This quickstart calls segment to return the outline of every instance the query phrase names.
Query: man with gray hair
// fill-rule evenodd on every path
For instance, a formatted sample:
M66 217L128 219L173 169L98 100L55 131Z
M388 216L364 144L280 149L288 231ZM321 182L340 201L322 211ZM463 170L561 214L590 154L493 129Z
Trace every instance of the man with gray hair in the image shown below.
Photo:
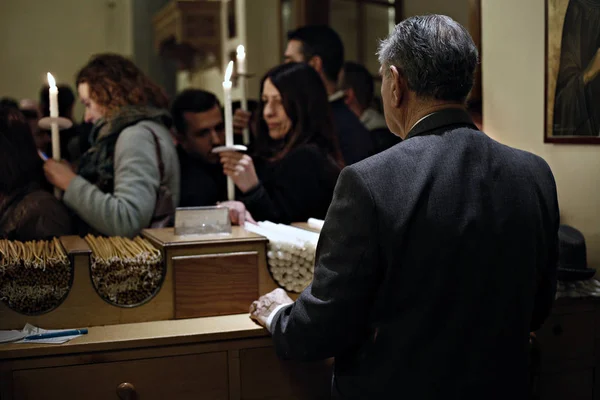
M342 170L319 240L313 282L293 303L280 288L262 297L251 305L251 316L271 331L277 352L284 358L311 360L336 357L332 390L335 397L369 399L527 399L529 332L538 329L548 314L554 299L559 215L555 182L549 166L538 156L500 144L476 129L466 110L465 101L473 83L473 76L479 55L467 30L447 16L431 15L410 18L400 23L380 47L383 103L387 124L404 141L388 150Z

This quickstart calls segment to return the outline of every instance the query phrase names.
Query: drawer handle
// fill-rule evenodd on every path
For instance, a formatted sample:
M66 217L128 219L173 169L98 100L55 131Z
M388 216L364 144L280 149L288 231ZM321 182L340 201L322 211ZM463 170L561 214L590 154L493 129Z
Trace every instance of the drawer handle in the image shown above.
M126 382L119 384L116 390L118 396L120 400L133 400L137 399L137 395L136 390L133 384Z
M552 331L555 336L559 336L560 335L563 333L563 329L561 325L559 324L555 324L552 329Z

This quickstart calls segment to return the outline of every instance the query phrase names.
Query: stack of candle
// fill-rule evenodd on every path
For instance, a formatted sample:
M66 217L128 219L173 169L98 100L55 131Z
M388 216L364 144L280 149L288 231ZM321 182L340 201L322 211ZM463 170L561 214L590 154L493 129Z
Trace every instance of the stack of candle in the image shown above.
M55 238L50 241L36 241L24 242L4 240L0 240L0 298L7 306L17 312L27 315L35 315L47 312L58 306L66 297L70 289L73 276L73 269L68 257L59 240Z
M245 229L268 238L268 261L269 269L274 280L288 291L299 293L312 281L314 270L314 264L316 248L319 237L318 233L312 232L282 224L277 224L267 221L257 223L259 225L246 224Z
M90 273L94 285L99 295L110 303L119 306L131 306L138 305L152 298L159 290L165 275L165 268L161 252L145 239L138 237L133 239L118 237L96 237L88 234L85 239L92 250Z

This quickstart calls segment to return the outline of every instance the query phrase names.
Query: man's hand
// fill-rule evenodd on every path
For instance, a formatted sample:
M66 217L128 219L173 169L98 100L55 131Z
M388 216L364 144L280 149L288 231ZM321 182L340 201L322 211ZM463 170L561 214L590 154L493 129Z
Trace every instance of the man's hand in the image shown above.
M238 201L224 201L217 204L222 207L227 207L229 210L229 214L232 224L241 226L243 227L245 222L249 222L253 224L257 224L250 213L242 202Z
M587 84L596 78L600 72L600 48L599 48L590 62L584 72L583 76L584 84Z
M66 190L71 182L77 175L73 171L69 164L63 161L62 162L58 162L49 158L44 164L44 172L46 177L48 181L56 187L64 191Z
M278 288L267 294L262 296L256 301L253 302L250 307L250 317L262 326L265 327L270 314L272 313L274 309L280 305L292 304L293 301L282 288Z
M250 121L252 113L248 112L241 109L237 109L233 116L233 120L232 124L233 124L234 133L239 135L243 134L244 129L249 129Z
M258 185L259 181L255 169L252 158L245 154L233 151L219 152L221 162L223 166L223 170L226 175L230 177L240 190L244 193Z

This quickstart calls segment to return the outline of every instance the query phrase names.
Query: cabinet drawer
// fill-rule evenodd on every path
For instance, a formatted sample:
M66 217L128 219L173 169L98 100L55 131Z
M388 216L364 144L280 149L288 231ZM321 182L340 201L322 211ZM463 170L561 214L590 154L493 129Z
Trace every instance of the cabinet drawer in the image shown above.
M594 312L585 312L573 314L551 315L540 330L536 333L541 347L542 364L550 363L563 360L571 359L590 358L594 356Z
M13 371L13 398L18 399L129 399L228 399L228 368L226 352L209 353L105 363ZM134 392L134 396L127 396L127 391Z
M582 370L574 370L566 372L551 374L542 374L540 381L540 400L593 400L593 383L594 385L593 368Z
M331 391L332 368L333 362L329 360L303 363L290 361L284 361L278 358L273 347L266 347L240 350L239 356L241 380L241 399L246 400L284 399L291 400L308 400L329 399Z

